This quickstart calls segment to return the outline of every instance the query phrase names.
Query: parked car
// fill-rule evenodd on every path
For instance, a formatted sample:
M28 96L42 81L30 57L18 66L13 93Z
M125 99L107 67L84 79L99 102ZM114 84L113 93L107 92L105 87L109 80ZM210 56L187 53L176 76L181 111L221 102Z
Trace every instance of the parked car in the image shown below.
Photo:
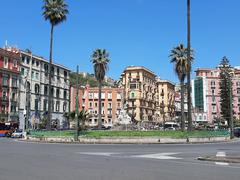
M180 129L180 127L178 123L172 122L165 122L164 127L164 129L169 130L176 130Z
M14 138L22 138L23 136L23 131L21 130L16 130L16 131L12 133L11 137Z
M235 129L234 127L234 136L239 137L240 137L240 127L236 127Z

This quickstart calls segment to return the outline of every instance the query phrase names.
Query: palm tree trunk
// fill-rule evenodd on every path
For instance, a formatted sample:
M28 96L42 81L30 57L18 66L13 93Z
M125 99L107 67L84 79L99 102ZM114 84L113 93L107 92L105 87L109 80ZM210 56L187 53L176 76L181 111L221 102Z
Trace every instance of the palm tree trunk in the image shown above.
M184 131L185 129L185 121L184 106L184 94L185 90L184 85L184 81L182 81L180 82L181 88L181 130Z
M99 90L98 93L98 129L101 129L102 123L102 118L101 111L102 113L101 99L101 95L102 83L100 80L98 86L99 86L98 89Z
M52 93L51 91L52 87L51 82L52 84L52 70L51 72L52 64L52 54L53 38L53 31L54 27L55 26L51 25L50 41L50 50L49 65L48 73L49 77L48 92L48 117L47 126L47 130L50 130L51 129L51 125L52 111Z
M192 131L192 120L191 103L191 59L190 55L191 51L190 38L190 0L187 0L187 60L189 64L189 70L187 74L187 87L188 103L188 131Z

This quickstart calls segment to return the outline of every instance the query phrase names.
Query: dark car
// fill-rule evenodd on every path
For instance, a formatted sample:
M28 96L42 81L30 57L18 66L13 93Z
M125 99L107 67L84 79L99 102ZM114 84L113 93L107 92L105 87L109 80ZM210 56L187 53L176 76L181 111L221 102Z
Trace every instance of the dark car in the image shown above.
M234 136L236 137L240 137L240 127L236 127L235 129L234 127Z

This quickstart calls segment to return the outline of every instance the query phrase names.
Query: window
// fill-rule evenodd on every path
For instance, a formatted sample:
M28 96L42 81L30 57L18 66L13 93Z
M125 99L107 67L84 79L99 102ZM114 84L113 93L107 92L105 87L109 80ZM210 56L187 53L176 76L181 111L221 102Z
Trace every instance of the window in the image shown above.
M130 89L136 89L136 87L137 87L135 83L134 84L130 84Z
M8 75L4 74L3 77L2 85L4 86L8 86L8 83L9 79Z
M112 114L112 110L108 110L108 115L111 115Z
M4 68L8 68L8 57L4 57Z
M36 65L38 68L39 64L39 61L36 61Z
M30 58L28 57L26 57L26 63L29 64L30 60Z
M98 107L97 103L95 101L95 107Z
M67 78L68 74L67 71L64 71L64 82L68 81L67 80Z
M112 108L112 103L108 103L108 108Z
M17 82L18 80L16 76L13 76L12 79L12 87L18 88L17 87Z
M32 79L34 79L34 72L33 70L31 75Z
M32 65L35 65L35 60L33 58L32 63Z
M240 94L240 88L237 88L237 94Z
M89 93L89 99L93 99L93 93Z
M112 93L110 91L108 94L108 99L112 99Z
M25 56L21 56L23 57L21 59L24 64L25 62Z
M48 64L44 64L45 77L46 76L48 75Z
M65 112L67 108L67 104L68 103L64 102L63 107L63 112Z
M101 106L104 107L104 103L101 103Z
M89 102L89 107L92 108L92 102Z
M13 67L15 67L16 69L17 65L17 60L15 59L13 59Z
M121 93L117 93L117 99L121 99Z
M60 96L60 90L58 88L56 91L56 97L59 98Z
M64 90L64 99L67 99L67 92L68 91Z
M56 112L59 112L60 108L60 102L58 100L56 103Z
M11 111L12 113L16 113L16 106L12 105L11 105Z
M55 88L51 87L51 95L54 96L54 89Z
M39 90L40 88L39 84L35 84L35 93L38 94L39 94Z
M55 71L53 65L51 68L51 75L54 76Z
M48 86L46 84L44 87L44 95L48 95Z
M47 109L47 105L48 103L47 99L44 99L43 110L44 111L48 110Z
M39 105L37 104L39 104L39 100L37 99L35 99L35 111L36 113L39 109L38 110Z
M36 72L35 75L35 79L38 80L39 80L39 73Z
M12 101L16 101L16 95L13 91L12 96Z
M22 66L21 71L21 75L25 75L25 70Z

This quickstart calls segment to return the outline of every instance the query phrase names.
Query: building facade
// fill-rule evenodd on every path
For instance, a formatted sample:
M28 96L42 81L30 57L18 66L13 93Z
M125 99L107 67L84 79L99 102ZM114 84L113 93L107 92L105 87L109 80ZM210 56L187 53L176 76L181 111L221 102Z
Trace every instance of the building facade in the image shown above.
M157 106L157 117L160 117L160 121L170 121L174 120L175 114L175 85L171 82L167 80L165 80L157 79L157 101L158 99Z
M102 124L106 126L111 126L115 123L116 123L121 110L123 108L122 103L123 88L102 87L101 98L103 99L101 100L102 112L101 111L102 117ZM79 102L79 110L83 109L88 111L89 115L88 122L86 122L87 125L92 126L97 126L98 116L98 88L96 87L91 87L87 84L86 87L80 87L78 92ZM71 112L76 110L76 100L77 92L76 87L71 86L71 107L70 105Z
M214 119L215 120L221 117L220 91L220 85L219 87L220 79L220 69L218 68L214 69L200 68L196 70L196 76L195 80L192 81L192 88L193 94L192 92L193 97L192 100L195 111L196 120L202 122L200 121L205 121L210 123L214 123ZM236 67L232 69L233 71L232 87L233 97L233 106L234 116L239 119L240 115L240 67Z
M49 62L43 58L32 54L30 51L21 51L20 54L21 63L20 68L20 95L19 108L20 128L23 128L25 124L29 127L34 128L40 123L42 119L47 117L48 107L48 95L49 91L48 87L49 73ZM64 128L67 124L63 115L65 112L69 112L70 96L70 87L69 76L70 70L63 66L56 64L52 64L52 87L51 92L53 96L52 103L52 122L56 123L58 128Z
M121 80L122 86L124 90L124 100L127 107L127 110L135 120L139 122L142 121L157 121L157 117L156 113L157 109L157 92L156 75L151 71L144 67L140 66L128 66L124 71L121 76Z
M19 120L18 116L19 94L19 87L18 89L19 81L19 70L20 58L19 54L20 54L18 50L14 48L3 48L5 49L0 48L0 121L5 122L13 121L14 122L18 122Z

